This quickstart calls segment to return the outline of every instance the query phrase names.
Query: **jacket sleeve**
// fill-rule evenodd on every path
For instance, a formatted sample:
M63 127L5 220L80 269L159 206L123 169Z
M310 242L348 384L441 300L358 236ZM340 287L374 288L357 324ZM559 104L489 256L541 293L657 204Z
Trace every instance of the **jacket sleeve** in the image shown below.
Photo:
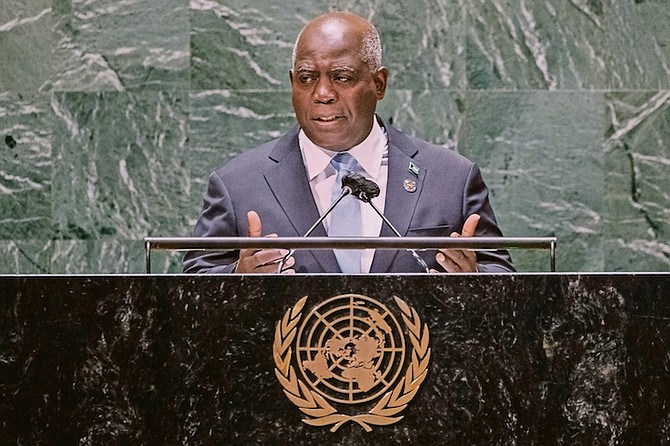
M219 174L215 171L209 176L207 189L203 197L203 207L194 230L194 237L219 237L238 236L239 232L232 202L225 185ZM240 252L231 250L226 252L208 251L190 251L185 254L183 262L183 273L229 273L233 271Z
M463 209L464 211L463 220L475 213L479 214L480 219L476 229L475 235L481 237L498 237L502 236L502 232L498 226L493 210L490 204L488 191L477 165L473 164L469 172L463 198ZM515 269L512 263L511 256L507 250L498 250L494 251L477 251L477 267L480 272L514 272Z

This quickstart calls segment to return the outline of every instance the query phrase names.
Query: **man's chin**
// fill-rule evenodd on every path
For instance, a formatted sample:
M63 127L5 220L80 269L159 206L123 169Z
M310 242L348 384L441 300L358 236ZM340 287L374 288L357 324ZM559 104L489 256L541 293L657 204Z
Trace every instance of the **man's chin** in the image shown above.
M310 132L305 132L306 136L316 145L327 150L336 151L348 150L351 147L346 147L346 141L349 136L346 132L334 131L329 132L319 131L314 131Z

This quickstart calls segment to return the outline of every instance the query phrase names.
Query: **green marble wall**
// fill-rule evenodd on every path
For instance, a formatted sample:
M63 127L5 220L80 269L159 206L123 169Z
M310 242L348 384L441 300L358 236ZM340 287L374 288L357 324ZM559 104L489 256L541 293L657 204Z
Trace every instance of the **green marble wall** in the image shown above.
M287 73L293 41L305 21L329 9L348 9L371 19L381 30L391 89L378 110L402 130L456 148L482 166L498 218L506 236L558 236L558 270L567 271L670 270L670 4L667 0L561 0L553 2L529 0L348 0L300 2L207 0L2 0L0 12L0 273L92 273L143 272L143 237L147 235L191 235L208 171L242 150L279 135L293 124ZM548 270L546 251L513 252L520 270ZM165 254L156 258L154 271L179 271L181 256Z

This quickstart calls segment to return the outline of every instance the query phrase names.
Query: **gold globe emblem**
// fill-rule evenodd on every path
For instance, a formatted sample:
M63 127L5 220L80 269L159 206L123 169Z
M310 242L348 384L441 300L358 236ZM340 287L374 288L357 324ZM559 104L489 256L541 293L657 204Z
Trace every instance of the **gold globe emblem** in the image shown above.
M298 366L305 380L324 397L335 402L348 404L373 400L389 389L399 376L405 361L405 341L401 327L396 318L387 308L377 301L361 295L350 294L331 298L316 306L306 317L300 329L296 344Z
M399 414L415 396L426 376L431 353L427 326L422 324L416 311L398 297L393 297L401 313L405 331L392 311L376 300L359 294L344 294L327 299L302 316L307 296L299 300L296 305L287 311L276 327L273 353L276 367L275 372L287 397L308 417L302 421L315 427L332 425L331 432L350 421L357 423L369 432L372 425L390 425L402 419ZM406 335L412 348L408 349ZM299 372L295 371L294 362Z

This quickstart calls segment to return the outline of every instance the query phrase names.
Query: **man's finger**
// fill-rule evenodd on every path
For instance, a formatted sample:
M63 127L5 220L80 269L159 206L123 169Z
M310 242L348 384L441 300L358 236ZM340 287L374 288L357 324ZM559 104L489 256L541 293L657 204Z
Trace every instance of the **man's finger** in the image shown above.
M259 215L254 211L250 211L247 213L248 227L248 237L261 237L261 221Z
M477 214L471 214L466 220L463 226L461 235L464 237L473 237L475 234L476 228L481 217Z

